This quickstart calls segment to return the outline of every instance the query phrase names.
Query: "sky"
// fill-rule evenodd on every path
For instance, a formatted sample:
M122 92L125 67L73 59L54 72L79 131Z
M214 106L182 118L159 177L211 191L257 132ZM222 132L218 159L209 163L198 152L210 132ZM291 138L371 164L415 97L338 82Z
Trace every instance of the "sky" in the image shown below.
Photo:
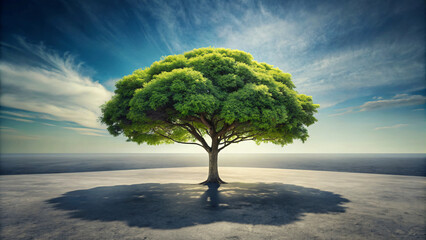
M422 0L392 1L305 1L301 0L289 1L154 1L106 0L102 1L32 0L23 1L3 0L1 4L0 73L0 149L2 153L181 153L204 152L202 148L180 144L152 146L127 142L125 137L112 137L99 121L100 106L113 96L114 82L138 69L147 67L164 56L183 53L192 49L211 46L238 49L252 54L255 60L273 65L285 72L291 73L298 92L312 96L321 107L316 115L318 122L308 128L310 138L304 143L297 141L284 147L268 144L241 143L227 148L224 152L235 153L426 153L426 94L425 63L426 3Z

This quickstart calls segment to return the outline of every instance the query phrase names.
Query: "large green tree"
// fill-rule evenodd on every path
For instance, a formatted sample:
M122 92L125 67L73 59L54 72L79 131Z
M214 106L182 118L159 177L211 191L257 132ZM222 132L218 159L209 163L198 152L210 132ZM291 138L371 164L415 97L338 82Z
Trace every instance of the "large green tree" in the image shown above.
M242 51L219 48L200 48L178 55L172 55L152 64L149 68L139 69L124 77L116 83L115 96L102 106L101 122L108 126L108 131L115 136L122 134L130 141L152 145L175 143L197 145L206 150L209 156L209 171L207 180L202 183L225 183L219 178L218 167L218 153L231 144L245 141L266 142L282 145L292 143L295 138L304 141L309 137L306 127L316 122L314 115L320 105L314 104L310 96L298 94L291 79L291 75L265 63L256 62L251 55Z

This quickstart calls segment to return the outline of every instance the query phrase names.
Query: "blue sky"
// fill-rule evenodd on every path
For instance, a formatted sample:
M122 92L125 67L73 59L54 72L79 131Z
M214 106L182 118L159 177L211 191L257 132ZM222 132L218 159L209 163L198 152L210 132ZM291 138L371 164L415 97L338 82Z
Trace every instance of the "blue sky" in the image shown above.
M285 152L392 153L425 152L426 133L425 26L425 2L421 0L403 1L189 1L24 1L5 0L1 2L1 49L0 72L1 76L0 119L1 153L66 152L203 152L201 148L181 145L149 146L126 142L124 137L113 138L98 121L99 106L111 97L115 81L139 68L146 67L163 56L182 53L197 48L210 46L237 49L251 53L257 61L271 64L291 74L299 92L313 96L314 102L322 104L317 117L319 121L308 129L311 137L305 144L298 142L283 148L267 144L258 146L249 142L227 148L227 152Z

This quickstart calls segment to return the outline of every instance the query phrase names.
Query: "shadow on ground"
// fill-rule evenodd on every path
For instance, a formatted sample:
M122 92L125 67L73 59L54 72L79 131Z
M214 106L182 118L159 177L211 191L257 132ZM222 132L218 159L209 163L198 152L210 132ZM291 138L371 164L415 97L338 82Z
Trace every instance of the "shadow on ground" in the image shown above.
M350 201L337 194L316 189L277 183L233 183L217 186L208 186L185 184L159 184L150 183L145 184L99 187L91 189L72 191L64 194L60 197L46 200L58 210L68 210L71 217L87 220L114 221L125 221L129 226L146 227L157 229L173 229L191 226L199 224L207 224L221 221L248 224L283 225L299 220L306 213L341 213L346 211L342 204Z

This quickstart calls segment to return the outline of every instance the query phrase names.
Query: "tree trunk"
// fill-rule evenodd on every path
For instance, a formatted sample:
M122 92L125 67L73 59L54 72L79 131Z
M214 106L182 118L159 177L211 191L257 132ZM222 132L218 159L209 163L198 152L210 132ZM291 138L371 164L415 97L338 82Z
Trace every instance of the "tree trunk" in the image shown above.
M218 162L217 164L218 158L218 154L219 152L217 144L212 144L212 149L209 153L209 171L207 180L199 184L209 185L212 184L222 184L227 183L220 179L218 171Z

